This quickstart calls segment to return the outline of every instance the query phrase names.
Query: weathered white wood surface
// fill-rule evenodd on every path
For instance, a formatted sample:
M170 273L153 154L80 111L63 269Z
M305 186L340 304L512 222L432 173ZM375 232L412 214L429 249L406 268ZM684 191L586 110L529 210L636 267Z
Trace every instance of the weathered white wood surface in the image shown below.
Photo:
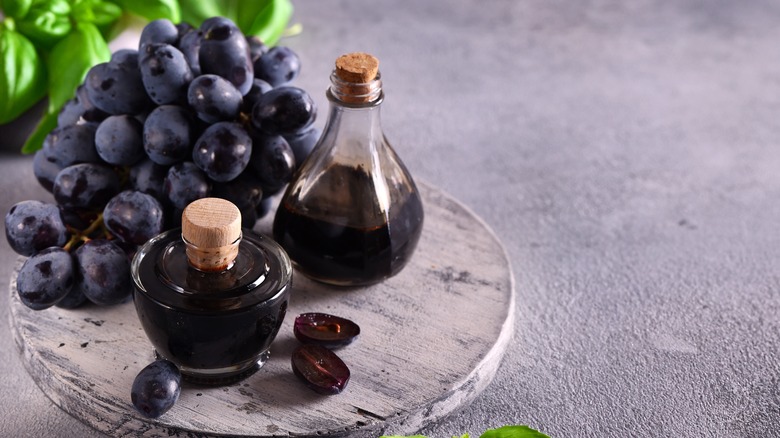
M35 313L20 303L11 278L11 325L24 363L40 387L60 408L110 436L206 436L213 435L266 436L379 436L383 434L411 433L468 403L491 382L512 334L514 315L513 276L503 247L485 224L458 202L429 186L421 185L426 215L423 233L413 260L399 275L381 284L361 289L333 289L296 275L287 319L271 350L271 359L259 372L239 383L215 389L185 385L178 403L160 419L150 420L139 415L130 403L130 388L136 373L153 359L153 351L141 328L131 302L105 308L90 305L78 310L49 309ZM312 311L326 312L350 318L361 326L361 336L352 344L337 351L353 373L344 393L329 397L317 395L302 384L291 372L290 355L297 344L290 325L296 314ZM268 223L258 225L261 232Z

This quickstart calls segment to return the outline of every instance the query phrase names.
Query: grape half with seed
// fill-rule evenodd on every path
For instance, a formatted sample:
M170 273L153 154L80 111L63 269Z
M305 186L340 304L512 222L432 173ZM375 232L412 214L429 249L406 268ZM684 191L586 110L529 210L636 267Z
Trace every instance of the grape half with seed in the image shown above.
M313 313L304 313L297 316L294 322L294 334L297 339L303 343L310 344L315 344L330 348L340 347L351 343L360 334L360 330L359 326L349 319L328 314L312 312Z
M344 362L332 351L324 347L317 345L306 344L298 347L293 351L291 362L295 375L305 382L308 387L319 394L328 395L340 394L345 388L350 378L350 371Z

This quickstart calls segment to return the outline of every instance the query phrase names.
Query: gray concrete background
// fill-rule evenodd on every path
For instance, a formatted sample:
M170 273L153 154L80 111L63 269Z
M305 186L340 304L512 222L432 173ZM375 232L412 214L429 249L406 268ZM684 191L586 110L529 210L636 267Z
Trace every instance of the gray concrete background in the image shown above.
M515 275L518 313L515 338L491 387L462 412L421 432L432 437L482 433L485 429L511 423L526 423L555 437L683 436L688 437L780 437L780 334L780 231L780 3L768 0L504 1L308 1L296 1L296 20L305 26L300 36L284 41L303 57L303 74L296 83L317 98L323 125L327 103L323 94L333 60L345 51L368 50L380 58L387 97L383 112L385 132L415 177L438 186L468 205L494 229L507 248ZM0 436L98 436L50 402L26 374L5 323L0 324ZM0 167L0 207L4 213L16 201L50 196L36 186L29 157L20 157L5 130ZM0 246L0 279L8 279L15 256L5 243ZM7 320L7 294L0 294L0 319Z

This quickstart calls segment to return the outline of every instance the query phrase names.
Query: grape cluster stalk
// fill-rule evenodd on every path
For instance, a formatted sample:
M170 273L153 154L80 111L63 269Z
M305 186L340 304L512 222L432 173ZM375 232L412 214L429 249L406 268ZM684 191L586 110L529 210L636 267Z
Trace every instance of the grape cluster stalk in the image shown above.
M209 195L228 199L241 210L243 227L251 228L269 211L272 196L281 191L320 137L320 130L312 126L318 111L309 93L290 84L300 73L300 59L292 49L280 46L270 48L254 37L244 35L232 20L213 16L196 28L185 23L176 24L164 19L152 21L141 32L138 50L118 50L109 61L92 67L76 93L58 115L58 126L49 133L33 161L33 172L40 185L53 195L54 202L24 201L15 204L5 215L6 238L14 251L28 257L17 275L17 290L22 302L35 311L51 307L75 308L87 302L105 306L127 301L133 290L129 263L138 247L161 232L180 225L181 211L191 202Z

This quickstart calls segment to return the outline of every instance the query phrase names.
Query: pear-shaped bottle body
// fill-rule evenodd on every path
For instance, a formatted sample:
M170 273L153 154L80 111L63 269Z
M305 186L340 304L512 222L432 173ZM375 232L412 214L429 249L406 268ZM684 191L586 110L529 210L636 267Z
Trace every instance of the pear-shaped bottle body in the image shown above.
M309 277L322 282L339 285L365 285L379 282L400 272L412 255L419 239L423 223L423 208L418 190L410 174L384 136L381 127L379 113L382 98L381 89L375 101L355 104L342 101L329 89L330 111L326 127L318 144L293 178L277 210L273 228L274 238L283 246L298 269Z

